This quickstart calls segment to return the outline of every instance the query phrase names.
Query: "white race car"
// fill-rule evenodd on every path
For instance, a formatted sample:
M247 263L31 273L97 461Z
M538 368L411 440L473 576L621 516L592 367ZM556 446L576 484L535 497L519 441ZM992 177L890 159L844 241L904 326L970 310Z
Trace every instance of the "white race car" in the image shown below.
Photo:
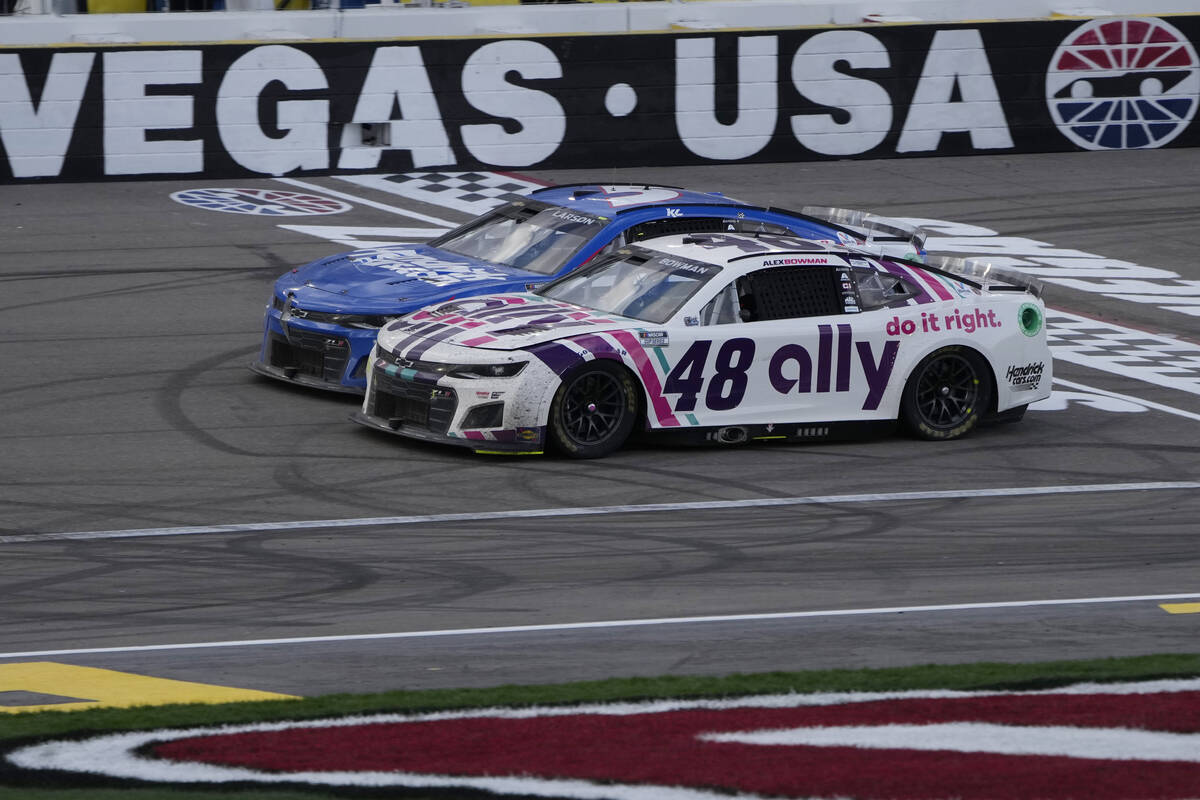
M353 420L372 428L418 439L463 445L480 452L539 453L549 447L573 457L600 457L616 451L636 429L665 434L684 440L734 444L756 440L816 440L878 433L899 424L921 439L952 439L968 433L983 419L1017 420L1028 404L1050 395L1052 362L1046 339L1040 285L1024 275L975 262L932 258L920 262L867 250L780 236L737 234L674 235L622 250L529 293L489 295L428 307L383 327L372 355L364 404Z

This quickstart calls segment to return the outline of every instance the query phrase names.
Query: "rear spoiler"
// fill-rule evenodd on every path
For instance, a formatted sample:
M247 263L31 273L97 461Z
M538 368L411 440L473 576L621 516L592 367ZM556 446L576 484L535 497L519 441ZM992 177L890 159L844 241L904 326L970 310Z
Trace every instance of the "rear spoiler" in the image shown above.
M810 206L803 209L803 214L865 233L868 246L881 249L881 243L905 242L913 247L920 265L956 277L965 279L983 288L999 291L1024 291L1041 298L1043 290L1043 282L1017 270L996 266L979 258L960 258L925 254L924 246L929 233L926 229L865 211L839 208Z
M930 255L923 259L924 265L954 276L965 278L979 284L983 288L991 290L1008 291L1018 290L1028 292L1040 298L1043 291L1043 282L1017 270L996 266L984 260L975 258L964 258Z
M924 255L924 246L928 233L925 229L894 219L877 215L866 211L832 207L805 206L801 213L809 217L843 226L863 236L868 247L879 247L886 244L904 243L912 247L914 254Z

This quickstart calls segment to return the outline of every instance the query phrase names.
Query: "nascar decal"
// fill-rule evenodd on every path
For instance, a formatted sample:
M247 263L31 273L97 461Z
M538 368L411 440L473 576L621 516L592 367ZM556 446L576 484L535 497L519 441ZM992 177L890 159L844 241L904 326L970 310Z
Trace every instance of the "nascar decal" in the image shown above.
M635 368L640 376L660 424L664 426L680 426L678 418L671 413L669 404L663 396L664 387L660 384L655 362L643 346L639 338L627 331L619 331L611 334L632 360ZM661 349L653 346L652 351L657 354L659 366L665 367L666 362ZM695 419L689 421L695 424Z
M1052 119L1062 134L1078 146L1089 150L1158 148L1181 135L1195 115L1200 87L1200 64L1195 50L1184 34L1161 19L1095 20L1085 24L1066 38L1053 55L1046 77L1046 96Z
M404 277L418 280L439 287L479 281L509 279L509 275L483 265L450 261L421 254L414 250L388 247L354 251L347 256L351 261L362 266L383 269Z
M88 772L104 776L185 784L246 782L362 787L455 788L509 795L625 800L727 800L731 794L744 797L1006 800L1088 798L1099 800L1200 797L1200 679L1122 684L1087 684L1026 693L934 690L884 693L787 694L733 699L485 709L269 723L203 729L146 731L31 744L8 754L8 761L21 768Z

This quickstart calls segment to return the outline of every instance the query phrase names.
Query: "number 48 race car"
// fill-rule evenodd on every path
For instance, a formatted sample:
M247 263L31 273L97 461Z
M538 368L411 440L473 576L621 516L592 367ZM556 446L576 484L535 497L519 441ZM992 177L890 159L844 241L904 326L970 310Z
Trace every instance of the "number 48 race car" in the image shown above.
M383 327L369 363L367 394L355 421L372 428L418 439L463 445L479 452L537 453L549 447L576 458L600 457L616 451L636 428L670 435L685 441L731 444L763 439L814 440L871 434L900 425L919 438L944 441L969 433L983 418L1019 419L1027 405L1050 394L1051 368L1039 283L1021 274L970 261L928 258L927 263L792 237L717 233L669 236L626 248L529 293L488 295L428 307Z
M525 198L514 200L428 243L387 245L326 257L291 271L277 279L265 315L260 354L250 369L268 377L313 388L359 394L365 389L367 360L380 327L398 316L438 302L488 293L524 291L565 274L601 254L662 235L704 232L751 232L789 234L833 242L864 243L918 253L922 244L906 229L884 218L838 209L815 209L809 214L759 207L721 195L659 186L580 184L539 189Z

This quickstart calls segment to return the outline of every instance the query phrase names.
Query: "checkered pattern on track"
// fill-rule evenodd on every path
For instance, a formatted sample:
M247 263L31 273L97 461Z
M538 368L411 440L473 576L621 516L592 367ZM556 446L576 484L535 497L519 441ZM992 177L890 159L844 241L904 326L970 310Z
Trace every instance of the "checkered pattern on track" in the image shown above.
M343 177L353 182L413 200L453 209L473 216L484 213L511 200L516 199L536 189L543 188L546 184L510 175L490 172L414 172L398 174Z
M1055 359L1132 378L1168 388L1200 395L1200 346L1168 337L1122 327L1059 311L1047 310L1047 340Z

